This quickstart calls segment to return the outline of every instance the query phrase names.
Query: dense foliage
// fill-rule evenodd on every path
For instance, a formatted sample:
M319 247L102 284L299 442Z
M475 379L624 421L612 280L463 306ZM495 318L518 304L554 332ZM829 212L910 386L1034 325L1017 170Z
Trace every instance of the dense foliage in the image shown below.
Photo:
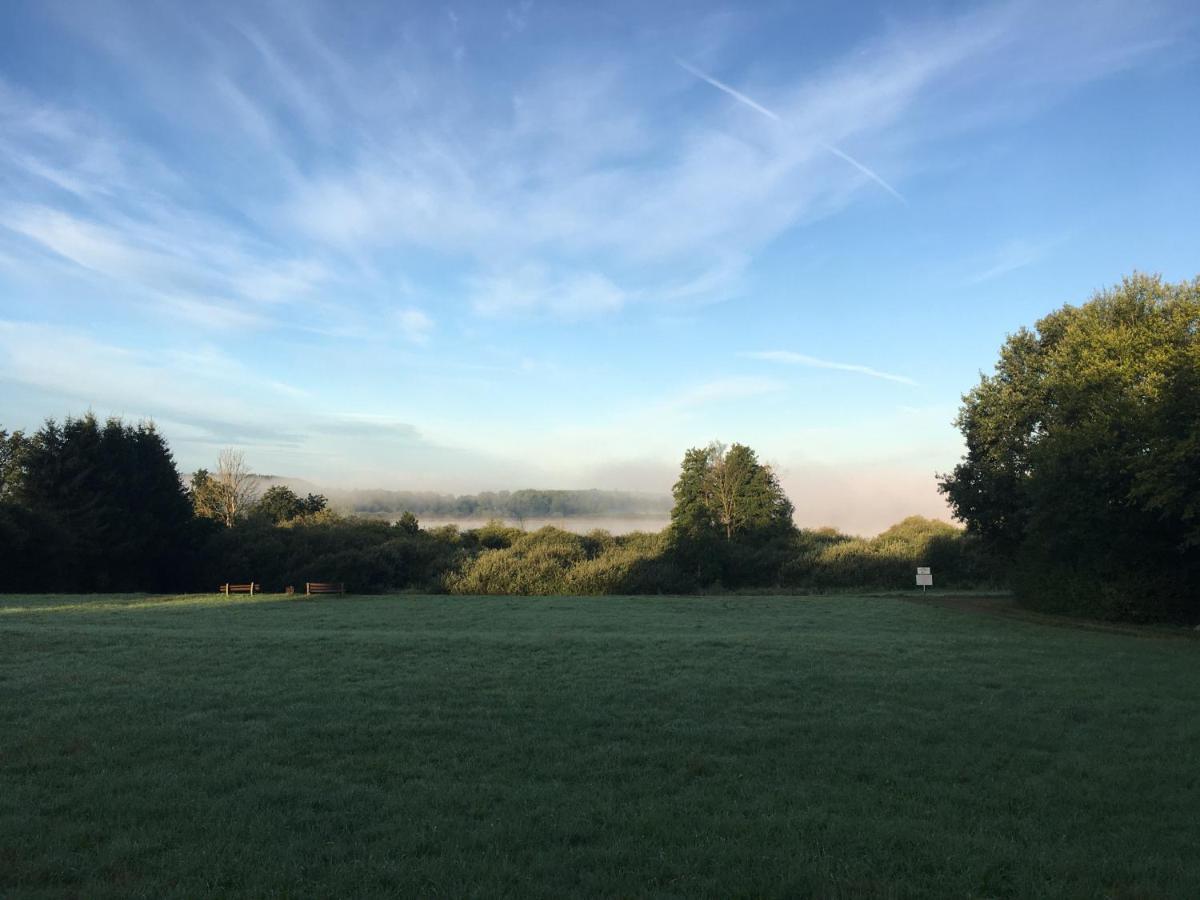
M498 545L471 558L445 579L445 587L452 592L467 594L593 594L679 593L695 589L695 584L684 576L667 553L668 547L664 534L635 533L616 537L602 530L580 535L550 527L529 533L492 526L489 530Z
M793 508L771 467L759 462L753 449L736 443L728 447L717 442L685 452L679 479L673 488L674 503L669 531L672 556L679 566L698 584L721 583L727 586L778 582L778 572L790 542L794 539Z
M1200 281L1168 285L1156 277L1136 275L1079 307L1068 305L1038 321L1035 331L1023 329L1007 339L994 372L966 395L957 423L968 444L966 457L940 484L960 519L994 551L1012 565L1017 588L1029 603L1112 617L1190 619L1200 614L1200 397Z
M223 582L259 582L266 591L281 591L288 586L297 586L302 592L305 581L342 582L355 592L377 592L423 586L436 590L441 573L455 566L463 555L463 541L427 532L415 535L385 522L327 517L297 518L279 527L255 516L233 528L213 528L204 546L204 567L193 589L213 591Z
M11 589L156 590L175 588L186 582L191 566L192 512L167 445L152 424L127 425L113 418L102 424L91 414L59 424L51 420L32 436L3 433L4 452L0 464L0 545L14 564L3 565L5 585Z
M490 534L493 548L470 558L443 583L452 592L472 594L538 594L685 593L730 586L728 582L699 580L694 569L679 563L679 536L670 531L613 536L601 531L581 536L549 527L530 533L494 526L467 535ZM914 569L920 564L934 567L940 587L960 588L993 584L994 575L980 551L979 541L950 524L913 516L874 538L854 538L830 529L790 531L771 540L755 554L753 547L742 546L742 556L735 558L745 579L732 586L815 591L871 588L892 590L912 585Z
M326 498L322 495L310 493L305 498L301 498L285 485L274 485L266 490L253 507L253 513L267 522L276 525L306 516L315 516L325 510L327 505Z
M531 532L494 522L468 531L449 526L424 530L410 510L394 522L335 515L320 494L303 497L279 483L257 496L246 487L255 483L237 452L225 451L214 471L197 470L186 492L165 443L152 425L129 426L115 419L102 424L92 416L47 424L33 436L0 432L0 538L6 589L34 591L151 590L212 591L225 582L257 582L270 592L312 581L341 581L357 592L412 590L474 594L656 594L732 588L788 588L802 590L909 587L915 565L935 565L940 585L959 586L987 581L975 540L944 523L912 518L875 539L863 540L828 531L798 531L792 523L792 506L771 470L748 447L715 445L687 452L676 489L671 527L661 532L614 535L598 530L584 536L550 527Z

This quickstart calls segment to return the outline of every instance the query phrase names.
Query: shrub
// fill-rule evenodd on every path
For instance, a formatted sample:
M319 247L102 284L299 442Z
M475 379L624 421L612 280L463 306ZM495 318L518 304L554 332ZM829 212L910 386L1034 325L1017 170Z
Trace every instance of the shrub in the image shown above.
M615 537L603 530L579 535L548 526L533 533L522 533L508 546L483 551L445 579L447 588L454 593L471 594L588 594L680 592L691 588L667 553L668 537L666 532L655 534L637 533Z
M801 532L794 556L784 565L781 580L788 586L814 589L897 588L913 586L916 566L931 566L937 586L954 588L973 587L994 582L993 570L985 558L977 539L949 523L914 516L906 519L873 538L852 538L829 529Z

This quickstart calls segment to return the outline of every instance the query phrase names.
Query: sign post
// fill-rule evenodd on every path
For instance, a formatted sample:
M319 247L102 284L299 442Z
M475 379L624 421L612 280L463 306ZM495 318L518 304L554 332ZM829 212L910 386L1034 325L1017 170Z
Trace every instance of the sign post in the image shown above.
M932 586L932 576L930 567L918 567L916 571L916 584L922 587L923 594L925 593L928 586Z

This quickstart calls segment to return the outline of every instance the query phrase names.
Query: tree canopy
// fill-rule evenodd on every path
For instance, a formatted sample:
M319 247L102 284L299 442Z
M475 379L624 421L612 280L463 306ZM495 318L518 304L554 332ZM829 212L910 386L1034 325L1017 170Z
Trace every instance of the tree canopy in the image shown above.
M323 495L310 493L304 498L299 497L293 490L285 485L274 485L265 491L252 508L251 514L273 524L279 524L291 521L301 517L314 515L326 509L327 501Z
M966 395L956 423L967 443L966 457L939 483L958 517L1014 568L1018 589L1032 600L1115 616L1186 617L1196 612L1195 584L1200 583L1200 280L1169 285L1157 277L1136 274L1080 306L1067 305L1006 339L995 370Z
M178 551L192 514L170 450L152 423L127 424L116 418L102 423L90 414L58 423L50 419L33 436L8 435L0 462L4 474L0 497L8 508L5 519L24 532L29 554L50 560L53 571L44 574L51 583L63 582L96 590L145 589L172 584L179 571ZM30 533L41 535L37 541L29 540Z
M392 523L333 514L318 493L302 498L286 485L271 485L257 500L222 497L221 484L236 483L237 470L247 471L237 451L222 453L227 475L198 470L185 493L169 449L153 425L86 418L47 423L33 435L0 430L0 567L7 591L210 591L223 582L255 581L273 592L306 581L346 581L356 592L406 589L476 593L681 593L713 586L836 587L886 587L906 583L913 564L934 564L953 584L974 584L987 575L978 564L977 543L945 524L912 519L868 542L830 531L799 533L791 523L791 506L772 471L749 447L716 445L687 452L681 473L672 527L662 532L615 535L599 530L581 536L550 527L530 533L495 521L479 529L423 528L412 511ZM247 479L256 493L265 477Z
M673 488L674 506L671 515L670 533L677 555L687 570L695 570L700 581L737 579L740 558L747 545L766 546L772 539L790 537L795 530L792 521L793 507L770 466L760 462L752 448L736 443L729 446L714 441L704 448L692 448L685 453L679 478Z
M250 472L245 463L244 454L229 447L220 452L216 473L211 473L205 469L198 470L192 477L190 496L196 515L220 521L228 528L251 513L260 480Z

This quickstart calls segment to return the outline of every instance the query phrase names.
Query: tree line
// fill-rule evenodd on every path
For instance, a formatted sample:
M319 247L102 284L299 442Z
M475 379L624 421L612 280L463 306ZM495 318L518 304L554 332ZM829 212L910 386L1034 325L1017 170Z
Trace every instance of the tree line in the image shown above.
M667 515L671 507L667 499L656 494L605 490L550 490L528 489L458 495L424 492L373 489L348 491L336 499L356 514L394 515L407 511L419 516L472 519L500 518L505 519L624 516L644 516Z
M957 424L966 442L966 456L938 482L964 528L912 518L869 540L794 526L792 505L773 470L746 445L716 443L686 451L673 492L669 526L660 533L576 535L550 527L529 533L497 523L474 529L423 528L411 509L393 523L332 512L325 498L276 485L260 495L240 453L226 450L213 468L181 479L168 446L153 424L81 417L47 422L33 434L0 430L0 573L8 591L207 591L224 581L258 581L272 591L302 581L338 580L360 591L408 589L479 593L674 593L721 589L899 588L911 585L915 565L931 565L940 587L1010 583L1022 601L1039 607L1114 618L1195 621L1200 614L1200 336L1200 280L1169 285L1156 277L1136 275L1078 307L1067 305L1006 339L995 370L964 396ZM569 492L514 492L492 497L552 497Z
M333 513L322 494L299 495L279 483L261 492L241 453L224 450L214 467L181 479L166 441L151 423L101 422L91 414L57 423L49 420L34 434L0 432L0 535L6 591L210 591L224 581L257 581L273 592L306 581L340 580L363 592L408 589L464 593L673 593L748 587L812 589L904 586L911 580L912 566L937 560L942 583L968 585L988 577L969 537L947 524L913 519L870 541L828 531L803 531L792 524L792 506L773 471L748 446L715 444L687 452L674 492L671 525L661 532L613 536L601 530L582 536L551 527L528 533L497 521L476 529L421 528L417 515L407 510L395 522Z

